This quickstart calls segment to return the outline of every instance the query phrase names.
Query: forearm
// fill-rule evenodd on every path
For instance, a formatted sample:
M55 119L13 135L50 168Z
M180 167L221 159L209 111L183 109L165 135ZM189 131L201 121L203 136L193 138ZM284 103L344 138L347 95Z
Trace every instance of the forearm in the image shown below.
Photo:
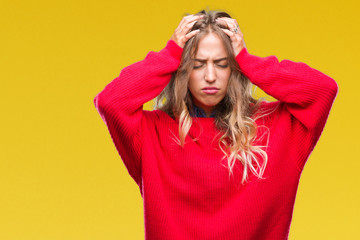
M114 107L119 110L120 108L124 113L128 113L130 114L137 110L146 102L156 97L170 81L171 75L178 68L181 57L182 49L172 41L169 41L164 49L159 52L149 52L144 60L135 63L123 69L118 77L116 78L105 87L103 91L98 94L95 99L95 104L98 109L103 110Z
M118 77L106 86L94 99L94 103L99 113L107 126L113 141L124 163L133 179L139 184L141 177L141 169L142 135L141 124L143 116L142 105L157 96L169 82L172 74L177 68L179 64L181 55L181 48L174 43L170 41L165 48L158 52L150 52L144 60L133 64L123 69Z
M256 85L268 94L282 102L286 103L288 109L294 117L307 127L312 128L325 123L322 123L327 117L337 93L338 87L335 81L328 76L314 69L303 63L299 63L286 60L279 62L275 56L271 56L263 58L248 54L247 49L243 49L236 57L243 74L247 76L252 83Z

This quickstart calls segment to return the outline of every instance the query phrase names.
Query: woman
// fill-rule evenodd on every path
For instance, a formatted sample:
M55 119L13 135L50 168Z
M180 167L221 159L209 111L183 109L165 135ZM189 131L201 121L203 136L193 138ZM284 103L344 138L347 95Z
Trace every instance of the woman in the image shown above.
M145 59L126 67L95 99L95 105L106 124L116 147L131 176L138 185L144 201L145 239L287 239L299 179L304 165L320 136L339 88L334 80L303 63L297 63L287 60L279 62L275 56L262 58L249 54L236 21L224 12L202 11L196 14L184 17L164 49L159 52L150 52ZM258 101L251 97L251 82L279 101L273 102ZM143 104L157 96L157 109L153 111L142 111Z

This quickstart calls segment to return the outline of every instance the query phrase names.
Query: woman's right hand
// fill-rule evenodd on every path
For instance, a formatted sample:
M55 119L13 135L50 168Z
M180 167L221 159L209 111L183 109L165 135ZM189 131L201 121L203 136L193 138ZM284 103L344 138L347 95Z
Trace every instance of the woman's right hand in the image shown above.
M193 26L196 22L197 21L203 17L203 15L190 15L183 17L183 18L176 29L174 33L170 39L177 43L181 48L183 48L185 44L189 39L197 34L201 30L195 30L188 33L188 32Z

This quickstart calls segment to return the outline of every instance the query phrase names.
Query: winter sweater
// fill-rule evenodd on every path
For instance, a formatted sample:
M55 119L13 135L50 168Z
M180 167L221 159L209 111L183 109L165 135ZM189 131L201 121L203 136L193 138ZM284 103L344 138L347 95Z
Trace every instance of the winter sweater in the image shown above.
M214 118L193 118L193 124L182 148L178 143L178 121L161 110L146 111L142 108L144 103L156 97L166 86L179 65L183 49L170 39L165 48L158 52L151 51L146 55L145 59L122 69L120 75L107 85L94 99L95 106L106 124L116 148L130 175L139 187L144 207L145 239L168 240L215 239L229 240L244 239L287 239L289 231L297 189L301 173L307 160L322 132L338 90L336 82L328 76L302 63L285 60L279 62L275 55L263 58L249 54L246 47L235 57L242 72L256 85L278 101L261 103L261 110L268 114L256 120L258 127L256 145L267 145L268 162L262 180L251 174L247 183L241 184L243 165L237 164L234 168L231 178L217 141L220 132L215 128Z

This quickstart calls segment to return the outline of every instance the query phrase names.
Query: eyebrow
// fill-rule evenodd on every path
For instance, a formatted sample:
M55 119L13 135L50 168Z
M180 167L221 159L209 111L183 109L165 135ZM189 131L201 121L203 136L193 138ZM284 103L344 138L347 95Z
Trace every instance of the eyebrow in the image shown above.
M227 60L227 57L223 57L225 58L215 59L214 61L215 63L225 60ZM202 62L203 63L207 61L206 59L194 59L194 61Z

